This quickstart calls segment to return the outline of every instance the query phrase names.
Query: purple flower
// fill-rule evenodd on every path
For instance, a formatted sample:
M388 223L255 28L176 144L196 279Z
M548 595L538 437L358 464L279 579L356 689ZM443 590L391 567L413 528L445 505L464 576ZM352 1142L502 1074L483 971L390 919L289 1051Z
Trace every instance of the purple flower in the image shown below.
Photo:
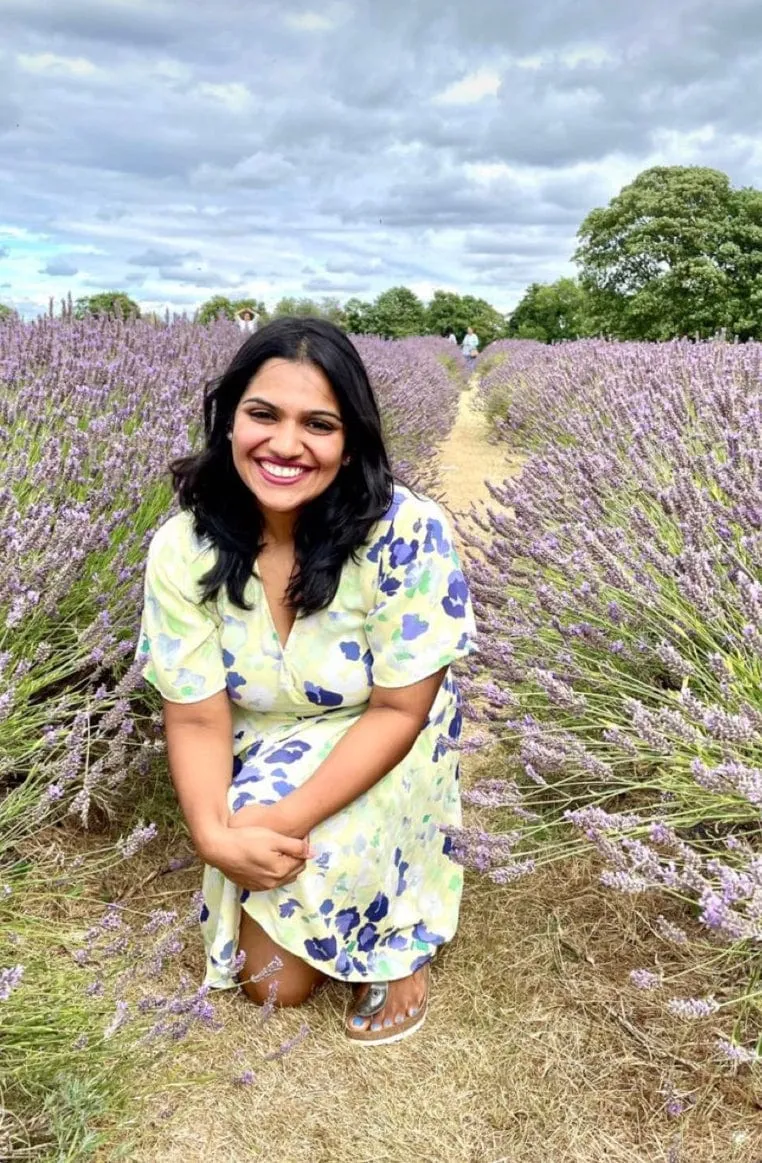
M19 986L25 971L25 967L18 963L16 966L0 969L0 1001L6 1001L13 990Z

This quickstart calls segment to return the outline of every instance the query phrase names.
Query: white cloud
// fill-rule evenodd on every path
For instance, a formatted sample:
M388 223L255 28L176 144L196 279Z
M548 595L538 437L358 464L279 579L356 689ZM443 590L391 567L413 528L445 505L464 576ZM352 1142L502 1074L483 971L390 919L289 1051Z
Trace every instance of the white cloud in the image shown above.
M81 78L92 76L101 71L93 62L83 57L76 57L60 56L52 53L32 54L19 53L17 59L18 63L22 70L35 74L49 74Z
M299 13L290 13L285 15L284 22L288 27L296 31L313 32L328 31L334 27L335 21L325 14L313 11L306 11Z
M478 102L489 96L495 96L500 88L501 78L499 73L493 69L484 68L466 75L458 81L454 82L434 97L433 103L439 105L465 105Z
M241 113L249 111L252 105L252 95L247 86L239 82L216 83L202 82L197 89L198 94L220 104L235 113Z

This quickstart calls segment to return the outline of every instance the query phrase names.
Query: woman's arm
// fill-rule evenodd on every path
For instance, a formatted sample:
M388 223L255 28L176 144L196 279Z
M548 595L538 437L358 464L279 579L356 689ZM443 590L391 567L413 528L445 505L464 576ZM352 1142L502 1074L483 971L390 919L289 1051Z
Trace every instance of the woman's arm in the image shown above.
M373 688L368 707L347 731L320 766L302 786L289 793L275 805L264 807L253 805L242 808L229 822L233 828L256 823L294 837L306 837L312 828L341 810L377 783L408 754L425 723L447 670L443 669L425 679L404 688Z
M236 884L256 891L291 882L302 869L308 853L308 846L304 840L278 834L262 825L248 828L233 837L228 826L227 794L230 785L233 754L232 721L227 693L223 691L193 704L164 701L164 717L170 772L180 806L189 828L194 845L202 859L218 868Z

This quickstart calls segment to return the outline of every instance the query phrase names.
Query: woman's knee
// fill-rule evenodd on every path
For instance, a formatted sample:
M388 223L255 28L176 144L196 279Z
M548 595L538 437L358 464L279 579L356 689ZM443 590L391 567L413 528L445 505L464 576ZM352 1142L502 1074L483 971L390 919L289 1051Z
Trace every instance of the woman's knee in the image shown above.
M269 1001L278 1008L293 1008L304 1004L310 997L315 987L315 981L284 981L276 975L257 981L246 981L242 983L242 987L248 998L256 1004L261 1006Z

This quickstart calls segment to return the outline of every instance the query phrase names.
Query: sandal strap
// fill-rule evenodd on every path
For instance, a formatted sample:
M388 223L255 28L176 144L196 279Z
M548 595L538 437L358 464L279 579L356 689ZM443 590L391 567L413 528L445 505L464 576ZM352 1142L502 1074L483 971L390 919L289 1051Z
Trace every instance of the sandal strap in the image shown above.
M354 1015L362 1017L371 1017L382 1011L386 1004L388 995L388 982L372 982L367 992L360 1002L354 1008Z

